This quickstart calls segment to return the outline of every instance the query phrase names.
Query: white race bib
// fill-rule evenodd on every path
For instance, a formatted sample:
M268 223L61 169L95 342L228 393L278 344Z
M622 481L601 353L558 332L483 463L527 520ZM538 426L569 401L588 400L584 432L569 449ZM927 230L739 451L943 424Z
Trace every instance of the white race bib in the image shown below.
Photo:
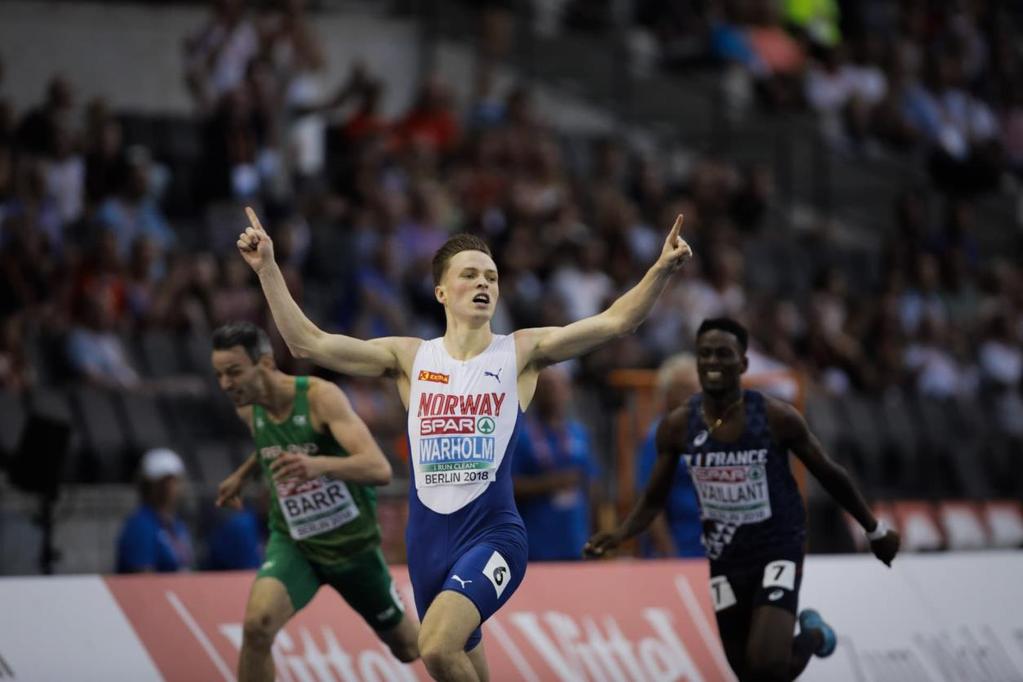
M497 468L495 428L495 420L490 416L446 416L442 417L424 418L421 422L422 435L419 440L418 465L421 486L426 488L444 485L460 485L472 483L487 483L493 481Z
M276 484L278 502L292 538L296 540L300 540L324 533L347 524L359 517L360 512L344 482L322 476L307 482L298 484L286 482Z
M741 525L763 522L771 517L771 508L765 464L753 464L730 466L706 466L692 467L691 474L698 493L704 518L728 524Z

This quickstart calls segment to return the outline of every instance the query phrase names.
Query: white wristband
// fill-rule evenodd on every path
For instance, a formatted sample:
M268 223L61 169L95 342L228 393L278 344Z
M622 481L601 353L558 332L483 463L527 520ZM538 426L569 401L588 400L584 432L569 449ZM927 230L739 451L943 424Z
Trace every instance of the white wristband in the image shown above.
M888 534L889 528L884 520L878 519L877 524L874 530L869 532L865 531L865 534L868 540L873 541L880 540Z

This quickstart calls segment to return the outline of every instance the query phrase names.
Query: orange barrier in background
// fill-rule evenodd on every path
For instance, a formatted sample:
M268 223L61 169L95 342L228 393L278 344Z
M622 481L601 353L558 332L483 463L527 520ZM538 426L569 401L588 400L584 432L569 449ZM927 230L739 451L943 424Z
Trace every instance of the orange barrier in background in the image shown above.
M717 642L717 631L709 600L707 568L703 562L618 562L580 565L530 565L524 585L504 608L483 627L494 680L727 680L727 664ZM165 680L233 680L242 634L242 616L252 577L248 572L183 576L127 576L106 578L107 585ZM421 663L410 666L400 664L336 594L326 588L279 635L274 649L279 678L282 682L380 680L429 680ZM393 570L407 605L412 602L404 569Z

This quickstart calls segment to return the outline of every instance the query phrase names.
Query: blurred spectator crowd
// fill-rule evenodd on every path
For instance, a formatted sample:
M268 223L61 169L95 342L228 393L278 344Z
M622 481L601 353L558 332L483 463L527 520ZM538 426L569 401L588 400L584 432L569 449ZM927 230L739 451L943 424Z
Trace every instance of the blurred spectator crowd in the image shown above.
M919 158L944 192L967 195L995 188L1005 182L1017 187L1023 167L1023 63L1018 47L1023 14L1017 4L981 0L931 2L926 0L638 0L634 4L629 47L637 64L653 61L684 70L712 65L724 67L723 89L735 114L750 112L758 102L762 110L785 111L810 110L818 114L823 133L837 146L858 155L904 154ZM568 2L565 12L568 23L593 30L612 26L614 2Z
M773 172L704 155L680 165L658 152L639 152L615 136L581 140L554 129L539 115L530 86L520 82L499 93L482 61L472 97L459 105L442 73L426 77L405 114L385 118L386 76L361 63L346 73L328 73L323 45L300 0L285 0L257 13L240 0L219 0L182 50L182 73L196 106L189 121L170 121L166 138L128 112L114 112L104 100L79 101L74 84L56 74L38 106L17 112L4 97L0 66L0 388L15 393L73 382L176 405L181 396L224 407L211 385L204 345L211 328L242 319L272 327L253 275L233 250L247 203L264 214L292 291L320 326L358 336L437 336L444 327L429 271L432 253L453 231L477 232L492 244L502 278L494 331L562 324L598 312L637 280L656 257L676 213L685 213L684 233L698 256L674 280L642 329L568 367L575 385L607 406L618 400L604 382L613 368L655 367L667 356L692 347L694 331L703 318L730 314L751 327L755 369L785 367L805 373L813 394L884 396L890 393L979 402L1005 437L1023 439L1023 269L1012 254L982 254L974 212L974 195L1023 170L1023 71L1011 24L1001 3L848 2L809 1L635 2L639 22L656 36L663 61L674 67L725 62L734 98L781 111L810 107L833 143L856 153L913 153L949 193L939 211L911 187L893 208L898 226L877 254L879 275L865 281L839 258L814 258L834 250L823 235L798 236L775 228ZM394 391L373 381L342 379L354 405L392 455L400 455L403 414ZM752 245L796 239L804 259L776 264ZM599 3L566 3L564 19L570 25L600 24ZM746 269L783 268L776 290L750 286ZM285 371L317 371L293 361L276 339ZM229 414L222 422L234 439L244 440Z

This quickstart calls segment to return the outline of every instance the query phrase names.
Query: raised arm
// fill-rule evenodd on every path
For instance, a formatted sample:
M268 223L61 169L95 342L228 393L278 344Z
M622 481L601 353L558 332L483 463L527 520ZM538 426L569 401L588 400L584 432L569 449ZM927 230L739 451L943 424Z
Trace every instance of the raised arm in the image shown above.
M311 411L314 421L322 424L339 444L350 454L346 457L325 456L282 453L270 464L275 480L294 478L305 481L322 475L340 480L367 485L385 485L390 482L392 473L391 466L363 421L355 412L342 390L332 383L317 379L310 388L309 396Z
M647 486L626 520L613 532L595 534L583 548L584 555L590 557L599 557L615 549L624 542L637 535L648 527L664 508L672 487L682 447L685 441L688 412L687 407L682 407L667 415L656 431L657 457Z
M594 316L577 321L565 326L522 330L515 334L521 366L538 368L583 355L612 339L634 331L648 315L671 276L692 254L690 247L680 235L684 217L680 213L666 239L659 258L634 287L620 297L606 310Z
M852 515L868 535L872 552L889 567L899 549L900 541L898 533L879 526L878 521L846 470L827 455L818 439L810 430L803 416L792 406L779 400L769 398L769 414L770 428L782 445L786 446L806 467L840 506ZM876 531L878 537L872 537Z
M418 340L394 337L382 338L366 341L343 335L325 333L306 317L291 295L281 272L274 259L273 244L253 210L247 207L246 211L250 224L239 237L237 245L242 256L257 274L275 322L292 354L299 358L308 358L317 364L349 375L366 376L397 376L402 370L404 360L410 365Z

